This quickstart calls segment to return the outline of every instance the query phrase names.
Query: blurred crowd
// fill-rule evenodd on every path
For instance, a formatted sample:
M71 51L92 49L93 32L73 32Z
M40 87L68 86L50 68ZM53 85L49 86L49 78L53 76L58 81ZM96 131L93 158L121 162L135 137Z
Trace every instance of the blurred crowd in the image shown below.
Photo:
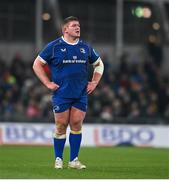
M113 71L109 63L105 63L105 70L102 82L93 94L93 95L89 100L89 114L93 116L99 116L103 119L108 122L118 121L126 122L124 121L139 123L167 123L167 119L169 119L169 78L161 75L160 70L160 66L154 63L152 59L146 60L143 62L139 62L135 61L131 63L127 63L125 54L121 59L119 67L117 70Z
M35 76L32 70L32 62L34 61L28 62L24 61L21 56L17 54L9 65L4 60L0 59L0 121L7 121L12 120L16 121L23 120L35 120L44 121L42 120L51 121L49 120L54 117L51 111L50 93L39 81Z
M169 115L169 78L161 74L161 62L156 62L152 56L150 56L142 61L134 60L129 63L127 54L124 54L120 59L118 67L114 70L113 65L106 57L102 57L105 67L103 78L95 91L89 98L88 110L86 120L86 122L97 122L120 123L118 122L127 123L131 122L134 123L168 123ZM32 71L32 64L33 60L29 62L24 61L18 53L9 65L5 60L0 59L0 121L34 121L49 122L53 121L53 114L51 104L51 92L41 84Z

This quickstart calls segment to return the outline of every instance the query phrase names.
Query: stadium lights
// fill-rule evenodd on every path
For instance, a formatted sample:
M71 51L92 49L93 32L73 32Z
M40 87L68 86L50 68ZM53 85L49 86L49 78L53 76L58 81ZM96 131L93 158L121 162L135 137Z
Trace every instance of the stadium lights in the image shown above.
M138 18L150 18L152 14L152 12L150 8L148 7L143 7L139 6L137 7L132 9L132 15L137 17Z
M156 22L155 23L154 22L152 26L154 30L159 30L160 28L160 24Z
M42 14L42 18L45 22L46 21L50 20L51 16L49 13L44 13Z
M148 39L150 43L155 43L156 41L156 36L154 35L149 35Z

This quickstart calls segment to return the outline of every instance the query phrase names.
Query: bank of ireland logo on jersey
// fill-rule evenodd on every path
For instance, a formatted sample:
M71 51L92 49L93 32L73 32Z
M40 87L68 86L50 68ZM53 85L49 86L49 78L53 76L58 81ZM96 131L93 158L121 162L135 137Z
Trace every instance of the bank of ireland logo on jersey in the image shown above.
M80 52L84 54L86 53L84 48L80 48Z
M77 58L77 56L73 56L73 59L76 60Z
M60 109L61 108L57 105L56 104L53 108L54 113L55 112L58 112Z

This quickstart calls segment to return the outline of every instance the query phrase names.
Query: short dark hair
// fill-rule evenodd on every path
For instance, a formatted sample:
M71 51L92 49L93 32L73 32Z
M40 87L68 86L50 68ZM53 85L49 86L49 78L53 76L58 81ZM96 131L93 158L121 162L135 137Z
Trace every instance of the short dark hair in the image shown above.
M66 18L63 20L62 26L63 26L68 23L72 21L78 21L79 22L78 18L74 16L70 16Z

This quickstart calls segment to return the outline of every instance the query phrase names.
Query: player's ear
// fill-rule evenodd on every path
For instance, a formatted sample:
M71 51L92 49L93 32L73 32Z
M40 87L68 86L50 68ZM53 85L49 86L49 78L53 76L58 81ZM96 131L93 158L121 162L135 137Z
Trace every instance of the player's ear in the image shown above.
M68 25L64 25L62 28L62 33L64 34L66 32L67 26Z
M60 29L62 30L62 34L64 34L64 26Z

